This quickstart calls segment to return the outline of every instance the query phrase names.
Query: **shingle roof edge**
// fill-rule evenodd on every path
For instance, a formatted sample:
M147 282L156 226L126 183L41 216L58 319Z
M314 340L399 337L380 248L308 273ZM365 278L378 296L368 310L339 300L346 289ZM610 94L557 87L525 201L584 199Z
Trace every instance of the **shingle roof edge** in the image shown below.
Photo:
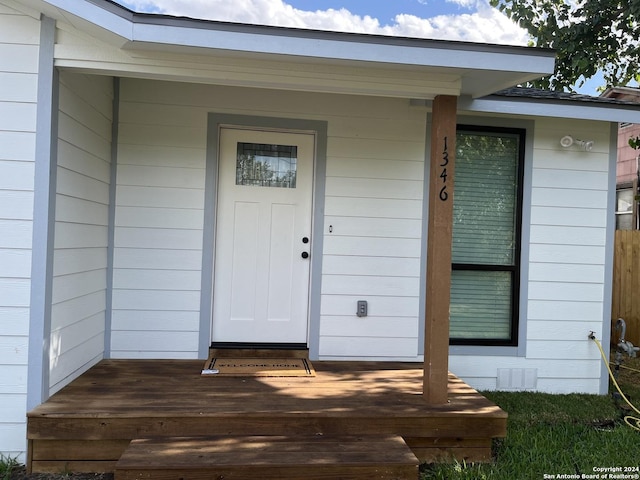
M558 102L572 102L611 105L629 106L640 109L639 103L598 96L594 96L572 92L564 92L522 87L513 87L496 92L488 97L502 97L544 100Z

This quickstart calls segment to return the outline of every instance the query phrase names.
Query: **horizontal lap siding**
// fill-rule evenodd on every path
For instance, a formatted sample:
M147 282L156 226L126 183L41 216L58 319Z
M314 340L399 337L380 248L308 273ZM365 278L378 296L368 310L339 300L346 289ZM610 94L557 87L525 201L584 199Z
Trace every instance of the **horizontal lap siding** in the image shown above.
M576 148L562 149L559 145L559 133L566 130L565 125L558 121L536 122L532 179L531 204L523 206L531 212L530 237L522 240L529 243L529 266L528 277L523 285L529 295L526 310L526 357L502 357L452 356L450 368L476 388L496 389L496 368L534 368L538 370L538 390L557 393L577 391L599 393L601 361L597 346L587 338L592 330L600 340L603 335L604 300L606 295L605 270L609 152L609 125L604 123L572 121L572 135L595 140L595 147L590 153Z
M320 355L327 358L344 356L416 358L417 338L425 116L424 110L410 108L407 101L178 84L123 79L118 172L112 355L117 356L197 356L199 290L201 270L207 114L213 112L328 121L328 149L324 232L324 244ZM370 301L370 317L361 319L355 316L356 300ZM145 335L152 328L154 335Z
M607 214L607 193L609 181L609 124L590 122L572 122L573 135L594 140L595 146L592 152L557 147L558 133L565 126L555 122L541 122L536 128L536 155L532 178L532 218L530 242L529 298L527 332L527 357L534 364L547 364L554 360L561 361L561 368L539 368L539 389L549 391L580 391L598 393L600 385L600 357L596 345L587 338L589 331L595 331L598 338L602 338L605 291L605 270ZM555 212L549 209L548 201L550 197L555 199Z
M50 389L52 394L103 357L105 328L109 194L113 88L111 78L74 74L62 72L60 76L60 105L54 264L52 297Z
M38 57L39 47L40 25L38 21L0 3L0 332L0 406L0 432L0 452L9 457L17 457L24 462L26 430L25 419L26 410L28 347L30 304L34 171Z
M122 80L119 137L112 317L112 357L119 358L197 358L198 354L204 196L207 110L184 105L174 98L179 91L192 89L189 85L163 84L167 90L159 91L155 82Z
M380 358L415 359L417 355L422 211L425 125L426 115L423 110L413 110L400 100L389 106L377 105L373 99L361 99L376 110L359 119L349 118L347 113L335 108L336 118L329 117L329 128L324 232L324 245L319 356L328 359L355 358ZM356 304L358 300L368 301L368 317L356 317Z
M572 393L577 392L598 393L599 382L594 379L594 372L600 372L601 360L593 356L591 351L588 358L576 359L572 348L567 348L567 354L560 359L561 354L553 358L530 358L485 356L481 355L469 356L452 356L449 367L451 371L456 372L460 371L471 380L474 388L481 390L496 390L497 369L528 369L532 368L537 370L537 381L536 390L551 393ZM492 371L488 372L488 366L493 366ZM571 357L566 361L565 357Z

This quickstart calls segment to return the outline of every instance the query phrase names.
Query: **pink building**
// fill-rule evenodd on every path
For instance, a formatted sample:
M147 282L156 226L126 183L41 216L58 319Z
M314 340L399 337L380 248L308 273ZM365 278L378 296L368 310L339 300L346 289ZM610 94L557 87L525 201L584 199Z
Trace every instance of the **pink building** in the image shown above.
M638 229L638 203L633 200L638 191L638 176L640 151L636 150L629 146L629 139L640 136L640 124L620 123L618 131L617 162L617 182L616 229ZM622 101L640 103L640 89L627 87L614 87L606 90L601 96Z

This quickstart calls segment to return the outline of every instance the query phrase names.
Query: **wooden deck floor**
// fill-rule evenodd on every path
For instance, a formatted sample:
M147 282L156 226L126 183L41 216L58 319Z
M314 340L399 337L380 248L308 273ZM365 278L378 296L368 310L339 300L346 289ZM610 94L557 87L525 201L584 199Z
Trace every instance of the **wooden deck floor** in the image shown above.
M28 466L32 472L65 471L113 471L115 463L132 439L175 436L246 435L400 435L421 461L435 461L453 457L475 461L490 460L492 438L506 436L506 413L451 374L449 381L449 404L435 407L426 405L422 395L422 364L366 362L314 362L317 377L244 378L200 376L203 361L149 360L104 360L28 414L27 436L29 441Z

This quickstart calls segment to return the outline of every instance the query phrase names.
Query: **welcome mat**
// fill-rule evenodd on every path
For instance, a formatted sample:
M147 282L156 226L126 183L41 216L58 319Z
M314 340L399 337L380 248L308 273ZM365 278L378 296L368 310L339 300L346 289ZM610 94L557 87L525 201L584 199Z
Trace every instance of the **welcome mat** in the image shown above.
M310 361L304 358L230 358L212 357L207 360L202 371L202 375L207 376L262 377L311 377L315 376L315 372Z

